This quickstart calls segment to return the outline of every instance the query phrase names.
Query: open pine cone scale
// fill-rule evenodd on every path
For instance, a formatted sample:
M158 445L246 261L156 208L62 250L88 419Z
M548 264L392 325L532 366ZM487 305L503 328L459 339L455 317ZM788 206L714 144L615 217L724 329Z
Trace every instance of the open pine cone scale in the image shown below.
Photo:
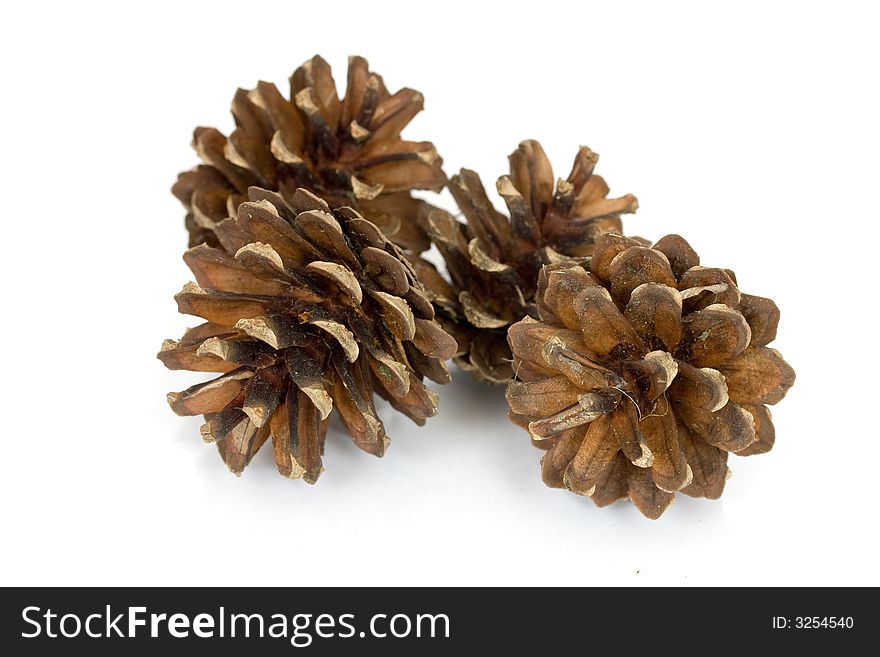
M180 341L166 341L158 357L170 368L217 372L222 376L168 397L173 410L182 415L205 415L204 440L217 443L224 461L238 475L271 434L278 468L283 475L314 483L321 471L324 438L329 414L335 407L358 447L380 457L389 442L372 400L375 392L420 425L437 411L436 395L422 383L425 377L442 384L450 380L444 362L456 352L455 342L434 319L434 310L413 270L400 251L374 225L349 208L331 209L322 199L300 188L289 205L274 192L251 188L248 201L239 205L236 218L223 220L216 229L225 249L201 245L191 249L183 257L197 279L175 296L181 312L200 316L208 322L187 332Z
M769 344L775 337L779 314L773 301L741 293L730 270L700 267L697 255L680 236L667 236L649 249L636 240L611 234L600 237L587 267L565 262L543 268L537 294L539 319L526 318L512 326L509 333L516 379L507 389L511 419L529 432L535 444L548 450L541 463L544 483L589 496L600 506L628 496L645 516L659 518L678 490L692 496L718 498L726 483L728 453L747 455L769 451L775 435L767 406L779 402L794 382L794 371Z

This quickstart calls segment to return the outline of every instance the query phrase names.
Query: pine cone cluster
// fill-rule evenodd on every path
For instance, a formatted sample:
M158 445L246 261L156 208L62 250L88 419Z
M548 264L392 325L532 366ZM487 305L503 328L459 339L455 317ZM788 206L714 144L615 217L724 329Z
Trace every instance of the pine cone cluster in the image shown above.
M700 266L698 256L682 237L669 234L649 249L634 240L612 234L599 237L592 258L582 264L573 262L550 265L541 272L537 297L539 319L526 318L511 327L509 334L516 378L507 388L511 420L527 429L535 444L547 450L541 463L544 483L590 497L600 507L627 496L649 518L658 518L671 503L677 490L695 497L719 498L725 486L728 453L751 455L768 451L774 443L774 429L767 406L779 402L794 382L794 372L777 351L766 346L775 339L779 312L772 300L741 293L731 270Z
M599 156L586 147L580 147L568 178L555 184L551 165L541 145L535 141L525 141L509 156L510 174L499 177L496 187L507 205L509 218L495 210L477 173L464 169L451 179L449 187L466 220L461 222L441 210L432 211L428 218L429 232L444 260L451 279L451 285L430 271L428 263L418 263L446 328L455 335L460 349L455 362L479 380L489 383L506 383L512 376L510 351L507 342L507 327L526 316L535 316L535 293L538 274L545 265L563 261L570 257L590 255L597 237L609 232L622 233L620 214L635 212L638 203L633 195L607 199L609 187L601 177L593 173Z
M166 342L158 356L168 368L221 373L219 377L168 396L172 409L180 415L205 415L202 438L215 443L230 470L239 475L271 434L277 466L282 475L314 483L322 470L322 456L328 416L335 408L358 448L381 457L389 441L372 401L374 392L419 425L437 412L437 396L423 384L424 377L443 384L450 378L444 363L457 350L454 340L436 323L432 306L403 254L371 223L350 208L331 210L325 201L303 189L295 191L289 205L277 193L251 187L247 201L238 205L236 217L222 231L224 250L202 244L187 251L184 257L196 280L175 296L180 311L207 320L180 339Z
M180 175L172 191L186 207L190 247L183 256L195 279L175 297L180 311L205 321L163 345L158 358L169 368L217 374L214 379L168 395L171 408L180 415L204 415L201 437L216 445L229 470L239 475L269 439L280 474L314 483L320 476L329 415L335 410L357 447L381 457L390 442L374 401L375 394L419 425L438 412L438 397L424 382L449 383L448 359L482 383L505 384L510 416L544 452L541 469L545 484L590 497L599 506L629 498L646 517L659 518L677 493L714 499L724 491L729 453L746 456L770 451L776 438L768 406L780 401L795 381L794 371L769 344L775 339L780 312L772 300L741 293L732 270L704 266L685 239L670 234L656 243L625 235L620 216L638 209L635 196L610 197L607 183L594 172L599 156L581 146L567 179L557 179L539 142L525 140L509 157L509 173L496 181L508 213L496 211L478 174L465 168L447 181L433 143L404 141L400 133L424 105L421 94L408 88L392 94L361 56L349 59L346 92L339 98L329 65L317 55L293 72L288 99L270 82L236 93L231 107L236 127L228 137L213 128L196 128L193 143L204 164ZM413 189L440 191L447 184L461 212L460 218L413 196ZM434 244L445 265L444 273L422 254Z
M196 128L193 139L194 147L204 164L180 175L172 191L187 209L186 225L190 235L190 247L203 243L220 246L214 234L217 224L234 215L239 204L247 199L247 188L255 186L279 192L288 201L299 187L310 190L334 207L351 206L380 227L389 239L416 253L429 247L429 241L421 225L429 204L410 196L413 189L439 190L447 183L437 151L431 142L412 142L401 139L401 132L423 107L423 94L406 88L391 95L380 76L371 72L364 57L349 58L346 95L340 100L329 64L317 55L297 69L290 78L290 99L285 98L273 83L259 82L254 90L238 89L231 106L236 127L228 138L215 128Z

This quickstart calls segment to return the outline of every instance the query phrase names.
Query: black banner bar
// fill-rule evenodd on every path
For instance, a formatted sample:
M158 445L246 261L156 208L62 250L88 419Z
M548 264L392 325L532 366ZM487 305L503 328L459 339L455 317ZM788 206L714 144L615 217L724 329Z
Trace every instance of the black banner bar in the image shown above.
M223 652L253 647L261 654L345 654L359 650L380 650L385 654L448 654L456 648L490 646L495 650L538 651L558 650L597 651L611 648L614 654L667 649L674 652L713 651L712 644L725 651L804 647L839 650L863 645L876 621L877 607L868 602L874 591L847 589L654 588L608 589L509 589L225 588L20 588L3 590L0 617L2 646L17 649L9 655L36 649L40 655L67 648L82 648L92 655L117 654L131 646L161 649L163 655L191 653L194 647Z

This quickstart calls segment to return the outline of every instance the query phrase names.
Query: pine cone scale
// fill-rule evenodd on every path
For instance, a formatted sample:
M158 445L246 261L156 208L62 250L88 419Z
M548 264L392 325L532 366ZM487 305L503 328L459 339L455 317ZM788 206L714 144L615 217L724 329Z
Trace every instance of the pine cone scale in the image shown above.
M704 497L710 499L718 499L723 491L727 476L728 453L694 436L686 426L678 422L678 438L686 460L692 472L692 482L682 491L693 497Z
M565 471L563 478L566 487L576 494L589 496L594 492L600 479L618 452L619 446L613 439L613 435L610 430L612 422L612 414L603 414L590 424L577 452Z
M778 351L765 347L748 347L738 355L724 363L719 369L725 378L731 399L738 404L774 404L780 402L794 382L795 375L793 370L783 359Z

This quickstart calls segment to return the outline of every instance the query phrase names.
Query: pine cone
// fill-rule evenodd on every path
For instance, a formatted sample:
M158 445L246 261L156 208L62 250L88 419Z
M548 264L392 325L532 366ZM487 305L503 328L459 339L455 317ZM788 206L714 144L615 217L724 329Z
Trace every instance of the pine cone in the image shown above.
M423 377L445 384L450 378L443 362L455 352L455 341L440 328L420 283L401 253L373 224L348 207L331 211L327 203L302 188L292 194L289 206L277 193L251 187L248 201L238 205L237 217L217 224L217 235L224 249L199 244L183 256L196 279L175 297L181 312L202 317L208 322L186 332L180 341L166 341L158 355L168 368L223 373L216 379L168 396L172 409L180 415L206 415L201 436L216 444L229 469L238 475L271 434L278 470L285 476L315 482L322 470L322 454L328 415L335 407L356 444L366 452L382 457L389 441L373 404L373 391L420 425L437 411L436 395L422 383Z
M511 326L509 336L517 378L507 388L511 420L528 430L535 444L548 450L541 462L544 483L590 496L599 507L628 496L648 518L658 518L673 500L675 492L714 499L721 495L726 481L728 452L747 455L770 451L776 437L767 405L779 402L796 379L793 370L769 344L775 337L780 312L772 300L740 293L731 270L700 267L698 256L681 237L669 234L650 248L616 234L599 237L592 257L584 267L571 263L547 266L541 274L537 295L539 322L529 317Z
M378 226L392 241L416 253L428 248L429 241L419 222L430 205L411 196L411 189L439 190L447 183L436 148L429 142L402 141L400 132L423 107L423 95L409 88L390 94L379 75L370 72L365 58L350 57L346 95L339 100L329 64L317 55L295 71L290 80L290 101L284 98L274 84L259 82L255 90L237 90L232 105L236 128L228 138L214 128L197 128L194 133L194 147L205 164L180 175L172 191L188 210L186 221L191 247L203 243L219 246L212 232L219 221L235 215L238 205L247 199L247 188L254 185L279 192L288 201L297 188L306 188L325 199L332 207L352 206Z
M606 198L609 188L601 177L592 174L599 156L585 147L580 148L568 179L557 181L555 194L553 172L544 151L537 141L524 141L510 157L510 175L499 178L497 188L507 204L510 215L509 219L494 209L477 174L465 168L450 180L450 189L467 220L464 224L442 211L433 211L428 218L430 236L445 260L453 285L434 284L429 262L416 263L422 272L445 327L456 336L461 349L455 361L481 381L491 383L506 383L511 377L511 357L506 338L507 327L525 316L535 316L535 285L542 266L591 253L596 238L604 233L621 231L620 214L636 211L638 201L631 195L613 199Z

